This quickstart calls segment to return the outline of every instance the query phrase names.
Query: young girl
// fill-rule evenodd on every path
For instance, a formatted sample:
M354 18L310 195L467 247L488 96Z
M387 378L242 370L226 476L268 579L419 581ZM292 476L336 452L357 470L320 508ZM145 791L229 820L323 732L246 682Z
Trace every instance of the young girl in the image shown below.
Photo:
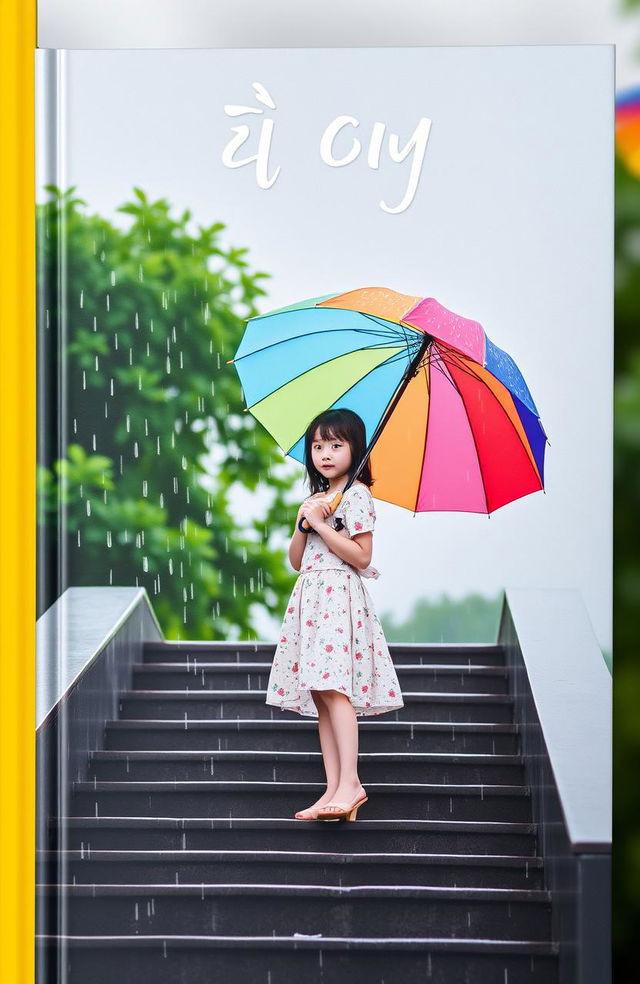
M380 576L378 571L370 566L375 510L369 487L373 484L368 461L359 473L362 478L349 487L332 516L329 503L337 491L342 491L366 453L366 432L361 416L346 408L322 412L310 423L305 436L305 461L312 494L300 505L288 553L292 567L301 572L289 599L267 687L266 704L318 718L319 734L328 788L314 804L296 814L297 819L309 820L342 818L355 821L358 808L368 799L357 772L358 742L357 716L375 715L404 707L398 680L380 622L362 578ZM298 523L303 516L312 528L307 534L298 530Z

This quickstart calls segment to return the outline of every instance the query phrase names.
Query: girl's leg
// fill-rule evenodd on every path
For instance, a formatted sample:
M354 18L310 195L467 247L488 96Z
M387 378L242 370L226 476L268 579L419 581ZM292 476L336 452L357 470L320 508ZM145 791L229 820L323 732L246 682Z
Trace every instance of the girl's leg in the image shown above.
M338 750L333 733L328 707L323 699L323 692L311 690L311 696L318 710L318 720L319 734L327 783L327 788L320 798L313 804L299 813L315 812L318 807L323 806L332 799L338 786L340 769L339 762Z
M340 766L339 771L339 779L331 801L352 804L356 799L366 795L358 776L358 743L359 739L357 718L354 707L347 696L337 691L324 691L323 696L327 706L333 735L337 746Z
M311 692L319 713L319 735L327 783L327 799L332 797L339 785L340 773L340 763L338 747L332 726L329 711L323 692Z

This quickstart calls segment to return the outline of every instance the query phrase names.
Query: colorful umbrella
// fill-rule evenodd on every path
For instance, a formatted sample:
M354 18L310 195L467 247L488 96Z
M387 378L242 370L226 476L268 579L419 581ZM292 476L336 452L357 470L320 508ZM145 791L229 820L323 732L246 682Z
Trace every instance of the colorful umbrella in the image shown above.
M341 294L314 298L250 319L233 362L240 378L248 408L287 454L304 464L304 434L311 420L323 410L339 407L353 409L364 420L368 451L360 467L370 455L375 497L414 511L464 511L490 514L505 504L543 488L544 453L547 439L534 402L514 359L492 343L479 323L456 315L432 298L407 296L385 288L364 288Z
M620 156L625 163L629 171L636 177L640 177L640 86L626 90L616 97L615 124L615 143Z

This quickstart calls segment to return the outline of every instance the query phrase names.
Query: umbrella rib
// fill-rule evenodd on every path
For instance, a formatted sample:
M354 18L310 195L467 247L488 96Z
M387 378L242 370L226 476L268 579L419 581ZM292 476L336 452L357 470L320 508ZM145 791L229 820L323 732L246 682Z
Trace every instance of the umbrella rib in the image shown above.
M461 363L455 351L437 340L437 349L439 358L432 358L430 352L427 361L430 366L438 370L450 385L454 385L452 381L446 373L441 369L441 363L446 365L448 360L457 368L461 371L469 375L478 382L486 386L485 380L471 369L466 363ZM507 391L511 395L508 387L495 377L494 377ZM444 351L440 352L440 345L443 345Z
M459 355L456 350L444 345L444 351L439 353L440 359L431 361L431 364L437 364L438 361L446 362L448 358L459 370L471 376L474 380L486 386L485 380L479 375L465 362L460 362ZM494 376L497 382L504 386L507 391L511 395L507 386ZM443 344L438 341L438 347Z
M425 375L425 382L427 389L428 400L427 409L427 418L425 428L423 451L422 464L420 475L418 481L415 501L414 506L414 518L418 510L418 502L426 461L426 450L428 431L429 420L431 405L431 388L428 369L433 363L431 359L431 352L429 352L429 358L426 364L423 366Z
M488 499L479 452L475 436L463 396L453 378L453 376L450 376L451 381L455 389L459 396L466 416L473 441L475 450L485 499L486 511L488 516L491 514L488 506Z
M316 332L308 332L282 339L246 353L232 360L235 365L244 359L267 351L271 348L304 338L308 338L314 335L327 335L327 329L323 329ZM385 336L383 332L375 332L371 330L350 328L351 329L339 329L366 335L384 338ZM388 342L389 345L398 345L400 341L395 339ZM363 345L359 348L354 348L350 351L359 351L370 346Z
M395 322L389 321L386 319L380 318L365 312L358 312L364 317L377 323L381 321L392 326L402 327L407 329L417 336L423 336L424 332L403 321Z
M379 418L370 442L367 448L367 452L359 468L370 456L374 447L405 392L409 382L408 374L418 360L418 370L413 375L417 375L421 363L419 361L424 344L425 336L423 333L423 338L419 348L418 355L411 359L408 369L403 374L399 382ZM398 359L400 354L386 361L386 365ZM409 345L407 345L406 357L410 359L409 350ZM425 352L431 343L432 339L426 344Z
M369 312L361 311L357 311L352 308L332 306L321 309L326 310L338 310L356 313L367 319L378 323L382 322L392 328L400 326L407 329L416 335L420 336L424 334L422 330L401 319L396 322L373 314ZM315 305L316 309L322 305Z
M485 381L464 363L460 365L458 354L448 346L444 345L446 352L440 354L440 360L429 359L430 366L435 367L455 389L459 396L467 418L475 448L485 501L487 515L491 515L488 506L488 499L478 447L464 400L460 391L452 376L444 371L439 364L440 361L446 365L445 354L459 370L468 374L477 381L486 386ZM520 443L524 447L521 437L501 403L500 405L514 430ZM425 448L423 461L426 461L426 432L425 435ZM431 401L429 401L427 420L427 432L428 430L428 420ZM541 482L537 466L535 466L538 477ZM511 397L510 390L505 386L507 391ZM418 495L422 477L421 473ZM501 402L494 396L498 403Z
M360 377L354 385L358 385L371 374L384 366L388 366L397 361L400 361L406 357L404 351L398 353L381 363L373 367ZM388 401L378 419L378 424L374 430L374 433L387 411L397 392L397 387ZM296 440L286 452L288 455L301 438L297 438ZM348 390L346 390L333 402L335 403L342 399ZM352 385L349 389L353 389Z
M297 335L292 335L268 344L262 347L253 350L233 359L232 362L237 363L243 359L268 350L269 348L302 338L310 337L319 334L323 335L328 333L327 329L323 328L316 331L304 332ZM365 328L350 327L346 328L333 329L336 331L346 331L373 336L385 337L389 335L390 331L376 330ZM406 341L406 333L395 332L395 325L388 323L394 333L394 339L389 341L389 344L398 345L402 339ZM354 349L355 352L360 349Z
M311 370L307 369L301 373L288 379L282 384L274 389L264 396L256 403L246 407L245 410L249 410L256 405L274 394L296 380L301 378ZM397 359L405 357L404 351L393 356L375 366L358 379L358 383L372 372L381 367L388 365ZM320 363L311 368L316 368L321 365L325 366L351 353L343 353L343 354ZM377 349L383 349L390 346L371 346L366 349L355 350L358 351L373 351Z
M411 369L412 363L409 346L407 344L406 353L398 353L393 357L386 361L383 365L388 365L405 356L409 361L409 367L403 374L394 391L384 408L383 413L379 416L377 424L367 449L367 454L364 460L369 457L375 445L380 437L392 414L395 407L400 401L408 384L407 373Z
M438 346L444 348L444 353L462 372L466 372L480 382L485 383L481 376L474 372L466 362L460 362L460 353L456 350L438 340ZM511 396L513 395L509 387L485 366L481 367L487 370L500 385L504 387ZM540 420L539 413L532 411L538 420ZM530 393L529 394L533 404L533 399ZM525 406L527 405L522 401Z
M489 391L501 408L522 447L523 447L541 485L544 489L544 485L529 440L523 425L523 429L525 436L526 444L501 402L486 385L486 382L465 363L460 363L457 353L454 355L447 351L447 355L451 360L455 367L471 376L471 377L485 386ZM507 386L487 369L487 370L499 384L503 386L506 392L511 399L517 415L517 408L513 402L513 395ZM539 416L535 415L541 427L542 427ZM531 455L533 456L533 462L531 459Z

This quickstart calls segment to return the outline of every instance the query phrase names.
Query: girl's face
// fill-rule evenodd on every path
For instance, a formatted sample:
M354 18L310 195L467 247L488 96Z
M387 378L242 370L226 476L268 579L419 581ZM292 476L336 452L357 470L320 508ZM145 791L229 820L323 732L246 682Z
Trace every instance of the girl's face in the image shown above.
M352 463L352 457L350 445L346 440L333 436L327 440L322 438L319 429L316 429L312 443L312 457L313 463L319 473L330 480L339 479L347 473Z

